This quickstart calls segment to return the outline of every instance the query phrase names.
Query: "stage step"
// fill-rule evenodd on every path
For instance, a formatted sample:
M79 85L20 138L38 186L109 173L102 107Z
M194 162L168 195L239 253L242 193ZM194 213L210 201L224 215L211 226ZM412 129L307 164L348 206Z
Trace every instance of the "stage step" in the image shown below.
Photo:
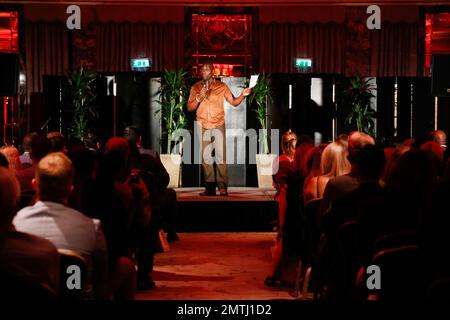
M268 232L272 231L278 215L277 210L277 204L273 199L275 194L275 190L270 190L254 188L242 188L232 187L228 189L229 196L225 197L217 196L207 197L203 197L198 194L204 190L201 188L182 188L176 189L178 202L179 212L177 223L177 229L181 232Z

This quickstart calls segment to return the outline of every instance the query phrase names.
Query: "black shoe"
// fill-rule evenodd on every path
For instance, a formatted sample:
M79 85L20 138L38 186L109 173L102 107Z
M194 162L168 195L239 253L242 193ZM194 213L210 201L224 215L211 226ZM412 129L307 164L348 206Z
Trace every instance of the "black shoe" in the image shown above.
M178 233L173 232L172 233L168 233L167 236L167 240L169 243L173 242L178 241L180 240L178 235L176 234Z
M150 290L156 288L156 283L148 276L142 276L137 278L137 289L140 291Z
M268 287L276 287L281 285L281 282L274 278L267 276L264 282L264 284Z
M214 191L210 190L205 190L205 191L200 193L200 196L216 196L216 193L214 189Z

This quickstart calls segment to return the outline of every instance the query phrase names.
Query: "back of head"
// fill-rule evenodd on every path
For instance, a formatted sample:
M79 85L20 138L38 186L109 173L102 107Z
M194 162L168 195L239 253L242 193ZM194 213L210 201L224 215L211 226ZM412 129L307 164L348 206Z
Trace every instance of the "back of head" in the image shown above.
M60 152L51 153L41 159L37 166L36 171L37 193L40 200L66 203L67 199L71 192L74 174L72 163L67 156Z
M47 134L47 139L49 140L50 144L50 151L53 152L62 152L66 153L66 143L65 138L63 134L59 132L52 132Z
M35 133L31 133L29 134L28 134L24 137L22 143L24 152L30 152L31 150L31 144L33 135L37 134Z
M359 151L365 146L370 144L371 145L375 145L375 141L372 137L365 133L359 132L353 132L349 135L348 148L349 157L348 155L349 162L353 164L357 164L357 159Z
M288 131L283 134L282 139L282 149L283 153L291 157L294 156L296 148L297 141L297 137L295 133L291 131Z
M383 174L385 168L386 160L385 153L381 148L374 145L368 144L361 149L358 156L358 171L361 177L368 180L379 180Z
M37 163L50 152L51 145L49 140L44 136L36 133L32 133L34 134L31 134L31 145L30 156L32 160L36 163Z
M130 153L130 150L128 141L124 138L120 137L111 137L107 142L105 146L105 154L114 151L120 152L127 159Z
M9 227L16 212L16 209L20 199L20 186L13 172L7 168L1 167L0 168L0 228L5 229Z
M322 174L329 177L335 177L343 175L349 173L350 169L350 164L347 158L347 151L345 147L342 143L337 142L333 142L327 146L324 150L322 154L321 166Z
M412 149L401 155L394 165L390 173L386 178L386 183L387 187L398 192L410 194L412 201L414 195L421 197L430 192L438 177L440 169L440 164L439 160L432 152L425 150Z
M18 149L13 146L6 146L8 147L3 147L0 149L0 153L2 153L6 158L8 162L8 167L11 169L16 170L20 170L21 168L20 155Z
M429 141L432 141L437 143L442 146L442 145L446 145L446 139L447 137L445 132L441 130L435 130L430 133L430 136Z

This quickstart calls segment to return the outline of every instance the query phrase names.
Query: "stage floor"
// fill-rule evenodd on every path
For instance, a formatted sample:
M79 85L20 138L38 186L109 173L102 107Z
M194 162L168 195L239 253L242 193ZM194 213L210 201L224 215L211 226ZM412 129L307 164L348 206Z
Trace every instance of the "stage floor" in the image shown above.
M193 187L195 188L176 188L177 198L178 202L217 202L221 202L260 201L274 201L274 196L277 192L273 189L265 189L246 187L228 187L228 193L229 195L225 197L221 196L202 196L198 195L205 189L203 188ZM218 190L216 194L219 194Z
M204 197L199 195L205 188L195 187L197 188L180 188L176 189L178 206L177 229L182 232L261 232L272 231L274 222L278 216L278 205L274 200L275 190L246 187L228 187L229 196L212 196Z

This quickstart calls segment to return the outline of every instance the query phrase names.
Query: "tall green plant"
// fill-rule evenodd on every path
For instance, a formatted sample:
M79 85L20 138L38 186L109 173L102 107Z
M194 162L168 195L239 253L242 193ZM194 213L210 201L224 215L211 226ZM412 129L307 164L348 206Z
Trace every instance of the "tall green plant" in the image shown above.
M259 138L263 148L260 153L266 154L269 153L268 141L267 124L267 118L268 114L267 109L267 102L271 99L272 93L269 83L269 76L263 73L259 77L255 87L252 88L252 92L249 96L248 101L256 115L256 117L261 126L262 132Z
M188 89L185 84L185 78L187 73L181 69L177 71L172 71L166 70L164 74L160 89L159 88L160 99L156 102L160 104L160 109L155 113L161 113L161 118L163 122L163 134L167 135L167 146L166 153L170 155L172 144L172 134L179 129L183 129L187 127L187 122L183 107L187 102L188 94Z
M350 104L351 110L346 119L346 123L352 125L356 125L358 131L368 133L366 134L374 135L374 118L376 114L374 110L371 109L370 105L370 101L374 96L372 92L375 88L370 83L373 78L363 79L358 76L349 79L349 86L344 95L346 101Z
M90 121L97 116L94 104L94 101L96 97L92 84L96 77L96 74L80 65L75 71L68 71L67 76L69 83L69 91L71 95L74 108L74 114L73 123L70 129L70 132L73 137L83 140L85 139L89 131Z

